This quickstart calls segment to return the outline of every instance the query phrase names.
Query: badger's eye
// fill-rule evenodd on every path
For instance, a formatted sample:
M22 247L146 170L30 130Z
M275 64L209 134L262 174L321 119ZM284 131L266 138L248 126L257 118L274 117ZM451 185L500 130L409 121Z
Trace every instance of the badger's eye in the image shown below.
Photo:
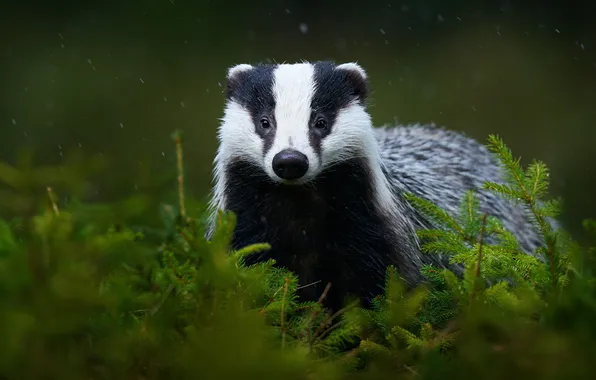
M267 129L271 127L270 121L265 117L264 117L260 119L260 124L262 128Z
M325 129L327 126L327 121L325 119L321 118L315 122L315 128L320 129Z

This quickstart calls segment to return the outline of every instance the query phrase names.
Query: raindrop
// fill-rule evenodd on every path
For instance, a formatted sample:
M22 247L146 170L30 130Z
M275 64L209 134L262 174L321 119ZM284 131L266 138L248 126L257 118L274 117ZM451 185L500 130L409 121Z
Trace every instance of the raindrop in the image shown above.
M299 25L299 29L301 33L306 34L308 31L308 25L305 23L300 23Z
M437 21L440 22L444 22L444 17L440 14L438 14L437 17Z
M17 125L17 123L15 119L14 118L11 120L13 125Z
M168 101L166 97L164 96L163 98L164 102L167 102Z
M93 61L89 58L88 57L87 61L94 71L96 71L96 68L92 62Z
M555 29L555 32L559 34L560 34L560 30L559 29Z
M123 130L124 126L122 122L120 122L119 126L120 124L120 128L122 128Z
M180 102L181 107L184 108L185 108L185 103L184 102Z
M165 152L161 152L162 156L165 157Z
M290 14L292 12L290 10L286 8L285 10L286 14Z
M143 79L141 78L139 78L140 82L144 84L145 83Z
M381 29L379 30L381 34L385 35L387 33L383 30L385 29Z

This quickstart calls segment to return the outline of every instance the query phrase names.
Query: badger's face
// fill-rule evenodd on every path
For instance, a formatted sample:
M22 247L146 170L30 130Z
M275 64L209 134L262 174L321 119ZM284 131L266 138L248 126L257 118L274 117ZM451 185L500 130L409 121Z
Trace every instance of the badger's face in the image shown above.
M313 180L324 169L364 151L363 146L371 132L370 118L364 106L367 93L367 83L365 71L355 63L336 64L329 62L258 65L239 64L229 69L227 87L227 105L219 132L220 146L219 159L229 162L238 159L245 160L262 167L272 180L287 184L301 184Z

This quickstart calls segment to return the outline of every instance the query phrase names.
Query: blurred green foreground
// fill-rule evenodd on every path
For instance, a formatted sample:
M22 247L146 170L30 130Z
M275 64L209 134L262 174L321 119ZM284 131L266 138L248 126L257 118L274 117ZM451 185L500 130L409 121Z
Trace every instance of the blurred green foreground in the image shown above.
M429 282L419 289L405 290L392 268L388 268L386 292L369 311L350 303L337 315L330 315L317 303L301 303L295 296L297 278L269 263L246 269L242 263L243 255L268 248L266 243L230 253L228 249L235 216L221 213L215 238L210 242L204 241L201 202L184 199L184 180L172 181L175 204L137 195L114 204L84 202L85 177L102 164L74 157L71 165L58 168L36 166L24 156L18 168L0 162L1 206L0 238L0 379L393 379L398 378L453 379L592 379L596 347L596 305L594 249L579 246L562 231L550 231L545 218L557 215L557 203L547 199L548 169L539 161L522 169L499 138L492 137L489 144L511 173L509 186L486 185L492 190L525 202L533 211L547 245L539 253L545 262L521 254L515 242L497 221L477 213L474 195L468 193L459 216L449 216L421 199L409 199L444 228L422 233L428 252L445 251L468 269L463 279L431 267L423 271ZM494 233L503 243L493 246L482 243L485 235ZM585 221L585 229L596 236L596 222ZM503 278L513 279L514 287L498 280ZM182 158L178 137L178 160Z

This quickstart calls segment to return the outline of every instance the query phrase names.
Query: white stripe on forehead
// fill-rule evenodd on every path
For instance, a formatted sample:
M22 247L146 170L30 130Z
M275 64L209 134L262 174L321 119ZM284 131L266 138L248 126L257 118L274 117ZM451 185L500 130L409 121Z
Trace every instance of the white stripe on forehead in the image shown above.
M311 113L311 102L315 90L314 73L314 66L309 63L300 63L298 64L281 64L275 69L274 76L273 93L276 105L275 110L276 130L275 141L273 145L274 149L283 149L289 147L289 139L297 149L307 149L309 145L308 140L308 125Z

